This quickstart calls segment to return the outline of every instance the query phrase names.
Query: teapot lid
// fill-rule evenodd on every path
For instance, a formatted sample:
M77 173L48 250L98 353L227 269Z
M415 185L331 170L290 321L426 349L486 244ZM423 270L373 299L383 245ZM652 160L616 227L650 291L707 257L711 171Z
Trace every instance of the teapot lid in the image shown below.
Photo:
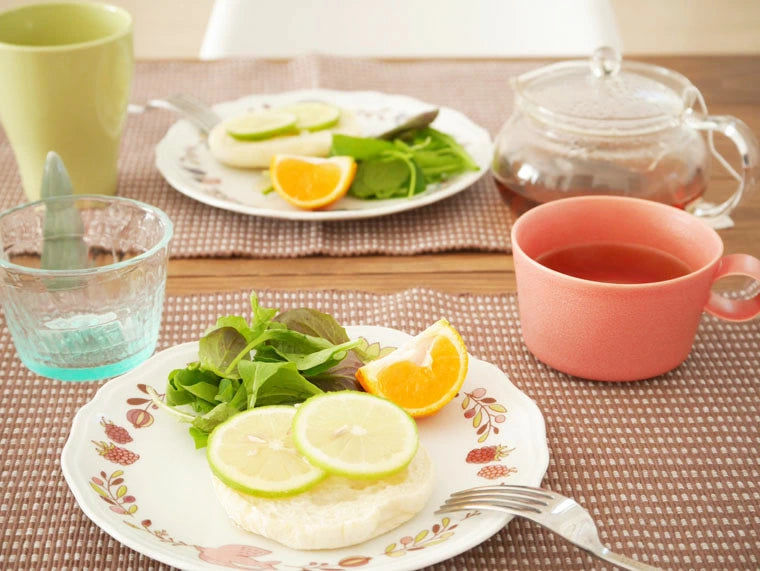
M697 90L684 76L662 67L638 62L623 62L619 53L612 48L603 47L596 50L589 60L572 60L549 65L526 73L517 78L515 84L519 104L533 115L546 122L582 132L593 132L602 135L627 134L650 131L673 125L685 111L690 109L696 98Z

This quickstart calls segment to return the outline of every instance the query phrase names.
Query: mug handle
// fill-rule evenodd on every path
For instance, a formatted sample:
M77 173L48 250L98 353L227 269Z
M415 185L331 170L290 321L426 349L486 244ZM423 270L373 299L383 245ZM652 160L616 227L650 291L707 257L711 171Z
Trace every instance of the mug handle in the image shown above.
M760 291L751 299L730 299L711 290L709 299L705 307L707 312L720 318L731 321L746 321L760 315ZM713 284L722 277L739 275L750 277L760 282L760 259L746 254L729 254L719 260L716 272L713 278Z
M726 214L733 210L741 200L745 192L756 185L760 176L760 146L754 134L744 122L732 116L691 115L685 117L686 124L694 129L708 132L709 136L714 132L718 132L729 138L736 146L741 158L741 174L737 176L739 184L737 189L732 196L722 203L717 205L703 206L697 205L691 213L702 218L711 218ZM715 150L710 138L710 147L713 153L723 164L728 165L725 161Z

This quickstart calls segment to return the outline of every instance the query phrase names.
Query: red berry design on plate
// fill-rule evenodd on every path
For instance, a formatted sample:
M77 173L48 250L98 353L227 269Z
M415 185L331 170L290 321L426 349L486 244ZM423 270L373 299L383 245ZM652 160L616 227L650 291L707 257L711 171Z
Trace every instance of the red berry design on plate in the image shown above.
M493 445L470 450L467 455L466 460L467 463L471 463L482 464L500 460L508 455L508 454L515 449L508 449L500 445Z
M517 472L518 469L499 464L493 464L481 468L477 473L478 476L491 480L507 476Z
M92 441L96 446L97 452L106 459L112 462L123 465L130 465L139 459L139 455L124 448L118 447L111 443Z
M104 427L106 436L113 441L120 444L125 444L133 440L128 431L124 428L115 424L111 421L101 418L101 425Z
M150 426L154 421L154 417L147 410L137 409L130 409L126 415L127 420L136 428L142 428Z
M141 408L132 408L126 412L126 419L137 429L148 427L153 424L154 418L148 409L157 409L158 407L153 401L152 393L157 391L143 383L141 383L136 386L142 392L151 398L141 397L134 397L126 399L127 404ZM164 394L158 394L158 398L163 398Z

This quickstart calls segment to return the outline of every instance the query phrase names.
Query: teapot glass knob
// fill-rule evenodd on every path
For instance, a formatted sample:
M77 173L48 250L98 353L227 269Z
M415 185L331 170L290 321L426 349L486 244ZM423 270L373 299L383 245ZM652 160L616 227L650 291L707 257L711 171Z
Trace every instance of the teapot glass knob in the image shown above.
M604 46L595 50L590 59L590 66L592 71L596 77L604 77L616 75L619 71L621 66L622 56L614 47Z

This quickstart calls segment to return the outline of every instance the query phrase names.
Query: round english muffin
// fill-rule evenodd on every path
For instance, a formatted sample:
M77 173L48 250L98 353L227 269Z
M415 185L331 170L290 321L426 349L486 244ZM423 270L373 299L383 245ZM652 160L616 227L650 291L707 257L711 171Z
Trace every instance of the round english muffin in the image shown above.
M229 166L240 168L268 168L273 156L277 154L287 154L303 156L325 157L329 155L333 133L338 133L357 136L361 135L361 125L352 111L342 109L340 119L337 125L329 129L314 132L304 131L296 135L279 136L259 141L238 141L227 133L226 121L217 124L208 135L208 142L211 155L217 160Z
M306 492L283 498L264 498L243 494L232 489L213 476L213 483L217 496L230 518L243 529L267 537L291 548L306 550L339 548L360 543L380 535L406 522L423 509L432 492L434 479L433 464L421 444L414 458L406 468L396 474L377 480L362 480L330 476Z

